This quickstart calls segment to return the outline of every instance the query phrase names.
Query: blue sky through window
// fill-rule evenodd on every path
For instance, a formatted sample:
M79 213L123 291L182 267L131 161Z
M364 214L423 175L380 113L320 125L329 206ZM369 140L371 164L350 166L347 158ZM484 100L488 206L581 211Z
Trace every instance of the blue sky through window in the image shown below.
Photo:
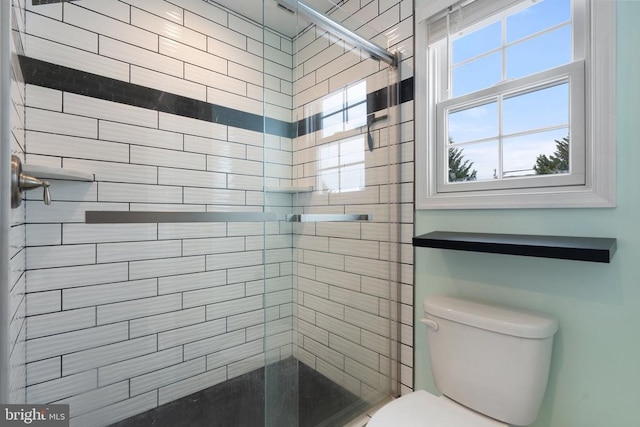
M510 134L527 131L539 128L545 128L567 124L569 115L569 90L568 83L564 83L559 85L522 95L512 97L504 100L503 105L503 134Z
M507 18L506 37L507 44L513 42L522 38L551 27L571 20L571 4L570 0L544 0L522 11Z
M507 79L512 78L517 78L533 74L537 72L557 66L569 63L572 59L571 48L571 29L568 25L553 31L514 45L506 49L506 63Z
M458 143L494 137L497 137L499 130L498 105L496 101L491 103L450 113L448 119L449 136L453 141Z
M454 40L452 51L453 55L451 63L456 64L491 50L501 47L501 22L496 22L489 25L467 35L467 36Z
M483 105L448 113L448 135L464 152L464 158L474 162L478 180L495 179L500 159L499 135L503 135L502 146L502 162L503 178L531 174L536 158L541 154L552 155L556 148L555 140L560 140L569 135L569 83L560 81L557 85L505 98L500 107L496 98ZM452 98L487 88L504 81L525 76L572 62L571 0L539 0L534 5L458 38L454 34L451 47L452 79ZM499 107L502 111L502 129L500 133ZM507 137L513 134L523 132L529 134Z

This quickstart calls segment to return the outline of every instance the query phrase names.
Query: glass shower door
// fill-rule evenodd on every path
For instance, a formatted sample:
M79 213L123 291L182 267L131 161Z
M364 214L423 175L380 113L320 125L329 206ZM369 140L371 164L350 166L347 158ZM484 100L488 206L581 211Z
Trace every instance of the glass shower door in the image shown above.
M397 116L394 110L395 68L373 58L371 53L344 40L331 31L313 23L301 13L302 3L287 2L298 7L298 33L293 42L292 137L278 140L291 148L290 177L282 177L265 195L266 210L290 211L266 237L266 269L272 248L289 244L291 261L283 264L289 276L271 280L266 272L265 341L267 356L265 406L267 426L290 426L343 425L392 393L395 332L393 287L397 238L392 212L396 195L393 162L397 156L394 138ZM320 12L357 33L376 36L379 32L360 22L368 13L353 2L346 2L340 10L327 1ZM265 118L277 112L265 93ZM281 316L283 307L289 319L275 319L277 301ZM265 142L265 170L269 169L269 145ZM265 71L274 59L265 52ZM286 259L284 247L278 252ZM373 38L379 42L385 35Z
M262 55L237 48L240 37L253 49L263 26L213 2L106 2L81 0L72 2L25 2L29 42L20 61L27 84L25 166L39 166L50 173L52 204L43 205L40 192L29 192L26 204L26 298L29 308L22 334L26 331L26 400L34 404L68 404L73 426L113 425L229 426L262 425L264 346L264 273L272 277L272 264L265 266L264 233L277 222L264 212L264 183L262 111L255 91L262 69ZM93 54L86 50L91 37L101 47ZM253 84L252 98L241 91Z

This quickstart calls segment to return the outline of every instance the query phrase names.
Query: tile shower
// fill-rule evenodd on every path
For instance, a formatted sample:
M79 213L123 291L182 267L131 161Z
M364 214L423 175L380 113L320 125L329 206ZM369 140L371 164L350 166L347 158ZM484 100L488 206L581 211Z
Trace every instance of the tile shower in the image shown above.
M393 29L391 48L404 49L399 76L391 77L387 67L311 24L293 38L264 27L213 2L194 0L87 0L47 4L13 1L15 46L21 62L13 61L15 78L12 151L31 164L95 175L95 181L51 180L52 204L44 207L39 192L32 191L21 208L12 211L11 245L11 402L69 403L74 426L110 424L282 361L295 359L371 405L388 395L412 388L412 251L409 245L412 225L413 162L411 80L411 2L348 0L340 11L368 23L359 30L379 39ZM85 224L85 211L260 212L264 210L279 214L372 214L373 221L352 223L324 222L292 223L287 221L195 223ZM391 116L370 127L374 151L367 151L367 123L331 120L328 108L338 96L344 111L363 103L366 113ZM399 105L388 105L393 93L400 97ZM400 90L386 89L394 82Z

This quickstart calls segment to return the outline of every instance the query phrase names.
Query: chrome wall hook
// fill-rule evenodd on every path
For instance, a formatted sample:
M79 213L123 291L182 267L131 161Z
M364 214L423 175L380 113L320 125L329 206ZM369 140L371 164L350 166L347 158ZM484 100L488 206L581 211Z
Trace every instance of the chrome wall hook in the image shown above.
M50 185L48 181L41 180L35 177L23 174L22 171L22 164L20 158L12 154L11 161L11 207L16 208L20 206L23 199L23 191L29 190L34 188L43 187L43 198L45 205L51 205L51 198L49 189Z

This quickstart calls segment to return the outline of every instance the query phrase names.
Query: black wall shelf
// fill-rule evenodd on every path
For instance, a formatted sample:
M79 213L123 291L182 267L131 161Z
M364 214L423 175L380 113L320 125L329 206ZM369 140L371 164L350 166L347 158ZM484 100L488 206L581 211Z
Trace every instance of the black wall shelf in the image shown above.
M615 238L601 238L504 234L454 232L437 231L413 237L413 246L422 247L515 255L585 261L605 263L609 263L616 251L617 245Z

